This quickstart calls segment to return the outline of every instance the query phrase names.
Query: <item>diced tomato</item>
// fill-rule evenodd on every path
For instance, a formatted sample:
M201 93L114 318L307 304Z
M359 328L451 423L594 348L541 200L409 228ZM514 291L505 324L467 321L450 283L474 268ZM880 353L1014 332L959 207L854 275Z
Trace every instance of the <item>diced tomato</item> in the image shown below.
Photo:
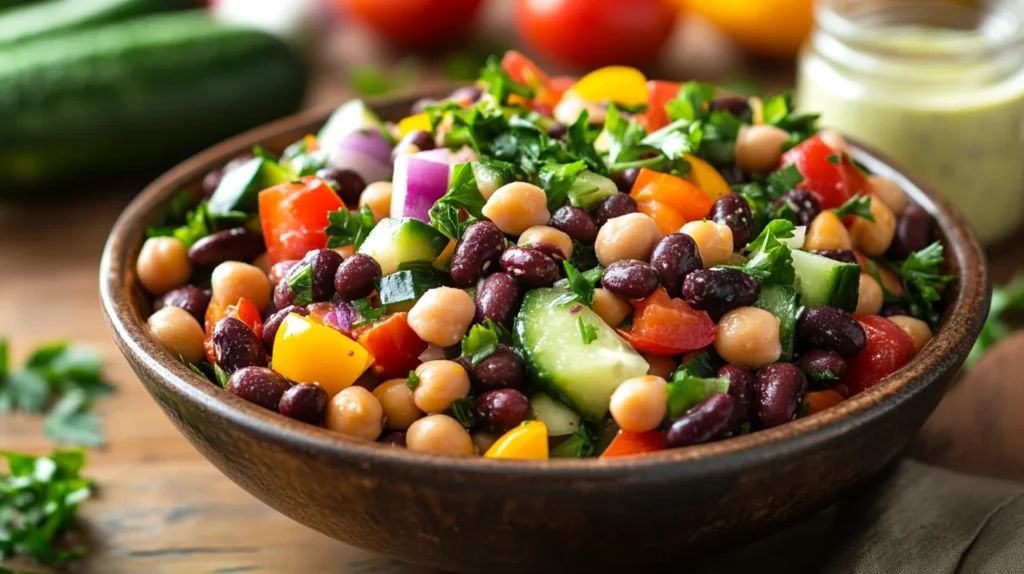
M820 201L823 209L834 209L854 195L865 192L868 180L853 164L849 157L836 151L828 145L818 136L814 136L785 153L782 158L782 166L795 165L805 179L799 186L813 193Z
M513 50L509 50L504 55L501 62L503 68L509 75L511 79L532 89L536 90L548 82L548 76L535 64L528 58L522 54Z
M211 364L215 362L212 337L213 329L217 322L226 317L233 317L243 322L255 332L258 338L262 339L263 329L263 323L260 311L251 301L243 297L236 304L226 304L216 301L210 301L204 320L204 326L206 334L204 341L204 348L207 359Z
M807 406L806 415L810 415L827 409L839 404L845 399L835 390L825 390L823 391L809 392L804 399Z
M663 433L656 431L652 431L637 433L619 430L616 436L602 454L600 458L607 458L636 455L665 450Z
M669 124L670 119L665 108L666 104L677 96L681 87L680 83L658 80L650 80L647 84L649 94L648 109L643 113L634 117L649 133L657 130Z
M886 377L906 365L916 354L916 345L911 337L890 320L880 316L858 314L853 316L864 329L866 336L866 346L860 353L848 361L848 370L840 382L846 385L852 395L857 394L873 387Z
M708 216L713 205L713 200L691 183L680 177L651 170L646 168L642 168L633 186L630 195L638 201L653 200L658 201L670 207L688 221L700 220Z
M568 76L558 76L548 80L537 93L536 98L539 104L544 104L553 108L560 102L565 92L569 90L577 81L575 78Z
M358 336L358 341L374 358L375 363L373 367L374 372L382 379L405 377L420 364L419 356L429 345L420 339L408 324L407 313L397 313L376 324Z
M713 343L717 334L717 327L706 312L693 309L683 300L671 298L664 289L659 287L654 293L642 300L633 303L634 315L632 328L628 331L619 329L618 333L626 339L636 350L656 355L676 355L703 348Z
M328 217L329 213L346 207L335 191L323 181L315 177L308 176L301 179L301 183L290 182L269 188L259 193L259 212L269 258L271 265L280 261L301 259L309 250L325 248L327 240L324 229L329 225Z
M653 219L662 235L666 235L677 232L688 221L675 210L659 201L653 200L637 201L637 210Z

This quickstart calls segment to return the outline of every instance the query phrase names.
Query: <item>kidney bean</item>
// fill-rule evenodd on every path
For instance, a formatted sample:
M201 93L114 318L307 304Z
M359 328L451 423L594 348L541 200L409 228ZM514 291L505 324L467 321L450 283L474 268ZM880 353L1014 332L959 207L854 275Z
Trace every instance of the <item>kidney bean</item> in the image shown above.
M722 439L731 436L736 402L734 398L726 394L716 394L690 409L681 417L671 422L665 433L665 443L667 448L677 448L699 444Z
M505 238L500 229L491 222L481 221L469 226L457 244L450 263L450 273L456 285L462 287L468 287L474 285L487 270L495 263L505 247Z
M807 392L808 384L807 379L803 372L793 364L785 363L777 363L764 367L758 372L755 387L757 398L757 414L762 425L766 428L774 427L789 421L794 417Z
M569 205L565 205L557 210L552 216L548 225L565 233L571 238L585 244L593 244L597 236L598 230L597 225L588 213L584 209Z
M634 167L612 173L611 178L621 192L626 193L630 192L640 172L640 168L636 168Z
M727 225L732 230L734 250L739 250L748 244L754 237L755 221L753 213L747 200L739 194L731 193L718 198L713 205L710 214L710 219L718 223Z
M813 250L812 253L837 261L852 264L856 264L857 262L856 256L852 250L842 249L825 249L821 250Z
M828 306L814 306L809 308L799 320L797 326L797 335L807 348L822 348L834 351L846 358L855 357L866 346L866 337L863 327L847 313L837 308Z
M909 316L909 310L903 305L899 303L890 303L883 306L879 314L883 317L889 317L901 315L904 316Z
M312 289L312 297L314 302L328 301L335 293L335 275L344 258L338 253L329 249L316 249L307 253L300 264L290 273L290 278L300 271L305 265L309 265L310 269Z
M234 371L228 379L227 390L232 393L248 401L273 411L278 411L282 396L290 389L291 384L286 378L269 368L256 366L249 366Z
M507 388L482 393L476 400L476 412L483 426L489 429L499 431L505 431L521 423L529 415L530 404L525 395L518 390Z
M297 295L289 288L289 281L288 277L283 277L277 284L274 290L273 297L273 304L279 309L287 307L293 304Z
M479 286L475 295L476 311L475 319L479 322L489 319L510 328L521 303L522 288L513 276L509 273L499 272L486 277Z
M459 87L449 95L448 99L458 101L467 100L471 103L475 103L480 99L483 94L483 90L478 86L471 85Z
M262 343L254 331L241 321L232 317L226 317L217 322L214 326L212 336L213 346L217 365L229 375L242 368L256 366L261 367L266 365L266 357Z
M378 262L370 256L363 254L356 254L343 262L338 268L334 278L334 289L343 300L348 301L365 298L371 294L375 287L375 281L382 276L382 270Z
M473 384L482 389L493 390L507 388L519 388L523 385L525 378L525 368L522 360L511 348L504 344L499 344L493 353L474 366L466 359L463 364L469 374Z
M699 269L686 276L682 289L682 294L687 303L694 308L707 311L713 316L720 316L732 309L752 305L758 298L760 286L756 279L741 271L733 269Z
M547 130L547 135L551 138L565 141L564 140L567 134L567 129L566 125L559 122L554 122Z
M428 132L423 130L412 130L403 137L393 149L391 155L392 161L394 161L401 155L405 153L413 146L420 151L428 151L434 149L436 146L433 136Z
M699 253L699 249L695 241L691 236L681 233L672 233L661 239L655 246L650 259L650 263L658 273L660 283L666 290L671 297L679 297L686 277L693 272L703 268L703 263Z
M534 248L513 246L505 250L500 257L500 263L503 270L509 273L528 288L551 286L559 277L559 267L551 257Z
M406 446L406 435L405 431L393 431L384 435L379 441L380 442L391 446L405 448Z
M255 258L266 250L262 235L251 232L243 227L239 227L218 232L200 239L189 248L188 253L189 259L194 266L212 268L226 261L238 261L247 262Z
M278 331L282 323L287 316L293 313L302 316L308 316L309 312L306 308L293 305L288 305L270 315L264 323L262 337L263 347L267 355L272 355L274 343Z
M821 390L832 387L838 379L844 376L847 370L847 361L836 352L819 349L812 349L804 353L795 363L808 377L810 387L817 390Z
M157 298L154 302L154 311L158 311L163 308L169 306L178 307L190 313L202 325L204 321L207 308L211 298L211 293L207 290L202 289L193 285L187 285L171 291Z
M740 424L749 421L753 421L756 415L755 378L752 372L744 366L735 364L728 364L721 367L717 373L717 377L729 376L730 379L728 393L735 401L735 405L732 422L733 431L738 431Z
M623 192L609 197L600 203L594 211L594 218L598 227L603 226L610 219L637 212L637 203L633 198Z
M794 223L797 225L809 225L817 215L821 213L822 209L820 202L814 195L807 191L802 189L793 189L788 191L775 201L772 205L773 209L777 210L781 208L784 204L788 204L794 215Z
M738 117L742 117L750 111L749 100L745 97L733 95L722 95L714 98L711 102L709 107L711 111L726 111Z
M614 262L605 269L601 281L602 287L614 294L625 299L641 299L651 294L657 287L659 283L659 276L657 270L651 265L638 260L628 259Z
M346 205L353 208L358 204L361 193L366 188L367 183L360 174L353 170L326 167L316 171L316 177L322 180L335 190L340 198Z
M927 246L931 237L932 220L930 214L921 207L915 204L908 204L898 219L892 243L887 255L894 260L904 260L912 253L920 250Z
M540 242L529 246L545 255L546 255L556 262L556 264L560 264L565 259L564 254L560 247L552 243L544 242Z
M318 385L304 383L295 385L285 390L279 401L279 412L287 417L312 424L319 424L323 418L329 400L327 392Z

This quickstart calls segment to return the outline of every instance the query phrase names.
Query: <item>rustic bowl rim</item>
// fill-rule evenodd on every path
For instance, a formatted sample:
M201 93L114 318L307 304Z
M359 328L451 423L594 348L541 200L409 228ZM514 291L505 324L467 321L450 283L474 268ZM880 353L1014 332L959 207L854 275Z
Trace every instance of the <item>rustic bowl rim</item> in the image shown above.
M986 259L974 233L962 215L927 186L867 146L850 141L850 154L872 172L886 171L935 219L945 239L947 261L952 260L959 272L950 286L957 294L945 310L940 327L932 340L910 363L873 388L823 412L773 428L717 442L632 457L530 461L436 456L354 439L274 413L231 394L201 378L165 351L149 336L144 320L135 313L128 286L134 275L132 265L149 223L165 206L173 192L261 141L321 125L334 108L304 111L233 137L179 164L148 185L123 211L113 228L104 249L100 267L101 304L116 341L129 361L171 392L214 412L227 423L238 425L252 433L324 456L346 457L368 465L385 465L394 471L424 477L423 470L529 480L562 481L566 479L634 482L698 476L713 471L741 470L755 461L770 459L794 449L811 449L826 443L904 403L931 384L940 384L962 362L979 334L988 311L991 290ZM366 102L376 109L412 103L413 97L371 99ZM635 472L655 467L662 472Z

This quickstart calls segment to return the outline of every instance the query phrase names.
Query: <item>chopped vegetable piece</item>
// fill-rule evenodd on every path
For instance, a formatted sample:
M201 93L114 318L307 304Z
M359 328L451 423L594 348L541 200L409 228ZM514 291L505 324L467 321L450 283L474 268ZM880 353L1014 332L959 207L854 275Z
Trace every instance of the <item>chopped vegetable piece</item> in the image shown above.
M630 195L638 201L653 200L658 201L671 208L687 221L698 221L708 216L714 201L693 184L683 178L642 168L632 188Z
M571 92L584 99L595 103L610 102L632 106L647 105L649 96L646 79L642 73L634 68L622 66L607 66L591 72L584 76L571 88Z
M694 310L683 300L670 298L664 289L659 287L654 293L642 300L633 303L634 311L632 329L617 329L619 333L636 349L656 355L675 355L703 348L711 344L717 335L717 327L706 312Z
M428 344L420 339L408 325L407 313L396 313L377 323L357 337L359 342L374 359L373 372L382 380L398 378L413 371L420 362L419 357L427 348Z
M841 383L846 385L851 394L857 394L873 387L883 379L906 365L913 357L917 350L913 339L897 325L888 319L874 315L853 315L863 328L866 335L866 346L860 353L848 361L848 369L846 375L841 379Z
M512 459L545 460L549 458L547 431L545 424L540 421L527 421L504 434L490 447L484 455L487 458Z
M805 417L825 410L841 403L844 399L839 393L833 390L809 392L806 396L804 401L805 409Z
M326 248L327 236L324 230L330 225L329 214L346 207L335 191L323 180L313 177L305 177L299 182L285 183L259 192L259 213L270 264L286 260L300 260L309 250Z
M314 383L319 385L332 397L343 389L349 387L375 360L363 346L330 327L319 325L307 318L292 313L282 323L275 338L272 368L295 383Z
M637 433L619 430L615 437L601 455L601 458L609 458L645 454L665 450L664 437L660 431L652 431Z

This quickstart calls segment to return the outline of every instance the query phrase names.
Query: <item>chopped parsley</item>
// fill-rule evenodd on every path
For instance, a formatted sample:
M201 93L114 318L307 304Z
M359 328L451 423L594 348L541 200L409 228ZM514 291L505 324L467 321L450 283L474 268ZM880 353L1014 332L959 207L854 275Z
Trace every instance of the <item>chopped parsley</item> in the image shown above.
M475 399L470 396L465 396L454 400L449 406L448 413L460 423L464 427L468 429L473 427L476 423Z
M760 235L747 246L748 256L747 262L741 267L730 267L744 272L754 277L763 285L770 283L785 285L793 285L795 278L792 255L789 246L779 240L792 237L795 227L791 221L781 219L777 219L770 222L762 231Z
M420 382L420 378L414 370L410 370L406 381L406 385L410 391L415 391L418 386Z
M585 458L594 454L595 448L589 427L582 425L561 443L553 448L550 453L551 458Z
M539 186L546 192L548 211L554 212L568 201L570 189L577 180L577 176L587 169L587 162L583 160L564 164L546 163L541 166L539 174Z
M840 218L851 216L859 217L873 223L875 219L871 212L871 195L855 195L839 206L839 207L832 210L835 215Z
M941 300L941 292L946 284L953 280L955 276L939 274L939 268L944 261L942 244L937 241L919 251L912 253L896 270L901 277L911 315L926 322L933 328L937 325L939 318L939 313L935 308L935 304Z
M580 334L582 342L586 345L588 345L597 339L597 331L594 326L584 321L582 316L577 316L576 324Z
M469 331L463 338L461 344L462 357L469 359L470 363L475 366L495 352L500 341L500 332L498 327L492 320L488 319L483 323L473 325Z
M376 224L374 216L369 206L364 206L360 211L353 212L343 208L328 214L329 225L324 229L327 236L327 248L332 248L353 245L356 249L360 247Z
M369 300L365 298L351 301L350 304L356 309L360 316L358 320L354 321L351 326L355 327L373 323L383 318L386 314L386 309L383 307L377 308L373 307Z
M531 99L534 95L532 90L525 86L514 81L504 69L499 58L493 55L488 58L480 75L480 81L487 85L488 92L501 104L507 103L509 96L514 94L526 99Z
M579 302L588 306L593 305L595 294L595 285L600 280L602 269L601 272L593 273L588 276L580 273L574 265L569 261L563 261L563 266L566 274L569 290L555 298L549 306L554 307L574 302Z
M817 131L816 123L821 114L801 114L794 111L791 94L786 93L764 99L762 103L762 114L764 123L776 126L790 134L790 138L783 149L789 149L814 135Z
M824 370L826 371L818 372L812 371L807 374L813 380L818 382L831 381L839 380L839 377L829 369Z
M295 296L293 304L299 306L304 306L313 302L312 268L312 264L307 264L295 272L290 274L288 280L288 288Z

